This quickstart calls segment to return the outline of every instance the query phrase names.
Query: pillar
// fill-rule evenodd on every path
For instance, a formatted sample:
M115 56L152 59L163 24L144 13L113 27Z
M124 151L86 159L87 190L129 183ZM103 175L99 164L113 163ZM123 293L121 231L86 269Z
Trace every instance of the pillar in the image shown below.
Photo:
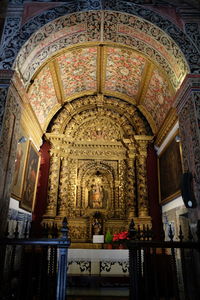
M58 188L59 184L60 166L60 157L59 153L53 149L51 149L50 152L50 168L49 173L48 188L48 192L47 205L44 217L44 219L48 219L55 218L57 211Z
M131 219L134 217L136 217L136 202L135 183L135 160L136 156L135 149L134 145L129 145L129 151L128 155L129 157L127 161L128 167L128 190L127 194L128 212L128 218Z
M152 138L153 137L143 136L135 136L135 138L137 142L138 147L138 151L136 161L136 167L137 187L138 217L148 217L149 215L149 204L148 200L147 181L147 147L149 142Z
M58 216L63 217L67 216L67 209L68 191L68 187L67 189L68 183L68 162L66 158L62 158L61 161L60 175L59 192L59 207Z
M188 171L192 173L194 178L193 183L194 190L195 196L197 203L197 208L188 208L189 213L190 223L195 228L199 219L200 221L200 75L188 75L185 79L183 83L176 96L176 100L175 105L177 110L179 121L180 133L182 148L183 164L184 172ZM194 233L196 230L194 228Z
M11 71L0 71L0 221L0 236L3 236L5 232L7 223L7 218L10 200L12 179L12 175L14 170L14 163L16 154L19 125L21 114L21 99L18 94L14 88L10 83L13 72Z

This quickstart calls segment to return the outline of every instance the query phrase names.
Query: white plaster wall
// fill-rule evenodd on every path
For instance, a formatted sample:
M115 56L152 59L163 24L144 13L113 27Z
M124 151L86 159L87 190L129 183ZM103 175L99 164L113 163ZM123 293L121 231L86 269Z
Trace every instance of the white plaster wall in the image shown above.
M12 198L10 198L10 203L9 207L10 209L14 209L20 212L27 214L32 215L31 213L27 211L20 208L19 205L19 201L16 200Z

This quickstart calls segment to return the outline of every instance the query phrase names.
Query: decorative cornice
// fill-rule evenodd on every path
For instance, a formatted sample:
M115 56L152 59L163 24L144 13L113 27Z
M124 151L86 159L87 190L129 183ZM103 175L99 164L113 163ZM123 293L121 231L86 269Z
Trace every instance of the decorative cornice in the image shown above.
M30 105L31 104L23 104L22 116L21 120L22 126L23 126L25 130L33 140L35 145L39 149L42 144L42 138L43 132L33 111Z
M182 110L189 98L189 97L193 91L200 91L200 75L194 75L190 74L186 76L181 86L176 95L176 99L174 103L174 107L176 107L178 114L179 114L181 110Z
M172 107L164 122L157 135L157 137L155 143L156 146L160 147L162 143L167 135L171 130L177 121L178 116L177 115L176 110L173 108Z

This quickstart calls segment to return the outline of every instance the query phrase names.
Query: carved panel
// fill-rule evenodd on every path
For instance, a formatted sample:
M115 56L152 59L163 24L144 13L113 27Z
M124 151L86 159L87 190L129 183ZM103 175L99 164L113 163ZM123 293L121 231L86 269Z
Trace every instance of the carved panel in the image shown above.
M11 191L12 176L14 169L14 163L16 154L18 133L19 125L19 121L21 116L21 112L20 101L18 94L14 90L10 88L6 102L4 114L4 120L2 126L2 135L0 139L0 176L1 180L0 189L0 199L1 197L0 206L0 220L1 218L0 227L0 235L5 232L6 221Z
M6 99L7 93L8 88L0 88L0 137L1 135L2 127L4 114L5 110Z
M16 39L14 43L13 38L14 37L18 39L19 39L18 33L19 35L20 22L21 18L19 17L13 17L9 16L8 18L7 16L4 26L4 30L2 36L0 52L0 58L1 56L0 65L0 69L10 69L17 52L18 52L20 48L16 48ZM9 64L5 63L9 61L12 62L11 65L7 65ZM12 43L13 47L11 45Z
M192 39L194 43L197 47L199 50L200 48L200 22L198 23L186 23L185 26L185 30L188 36ZM197 64L198 62L198 57L194 57L194 61L196 58Z
M190 95L182 110L180 111L179 116L180 131L182 144L183 163L184 171L186 172L189 170L195 177L194 183L195 195L198 202L200 191L198 187L198 183L200 182L200 176L199 178L200 170L200 153L199 148L200 150L199 127L199 119L200 107L199 103L200 99L200 92L198 92Z

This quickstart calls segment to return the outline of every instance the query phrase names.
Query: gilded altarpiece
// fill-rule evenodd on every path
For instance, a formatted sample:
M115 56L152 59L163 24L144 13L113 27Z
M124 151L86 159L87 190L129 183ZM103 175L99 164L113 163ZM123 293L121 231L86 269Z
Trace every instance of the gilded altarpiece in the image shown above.
M134 121L121 115L115 107L111 110L106 107L107 102L105 97L100 100L104 102L104 106L95 104L100 102L99 97L91 96L66 104L64 108L53 121L49 131L46 135L51 144L51 158L49 180L49 190L47 207L43 222L52 224L55 223L60 224L65 215L68 219L71 239L75 242L83 241L87 242L91 241L95 214L101 219L102 227L101 231L104 235L108 229L112 232L118 232L127 228L131 218L135 219L136 223L145 224L151 224L151 218L149 217L146 182L146 151L148 143L152 138L150 135L138 135L134 125ZM131 110L135 115L137 122L139 122L136 110ZM120 109L122 110L126 104L122 102ZM78 105L79 112L76 111ZM145 133L145 126L143 126Z

